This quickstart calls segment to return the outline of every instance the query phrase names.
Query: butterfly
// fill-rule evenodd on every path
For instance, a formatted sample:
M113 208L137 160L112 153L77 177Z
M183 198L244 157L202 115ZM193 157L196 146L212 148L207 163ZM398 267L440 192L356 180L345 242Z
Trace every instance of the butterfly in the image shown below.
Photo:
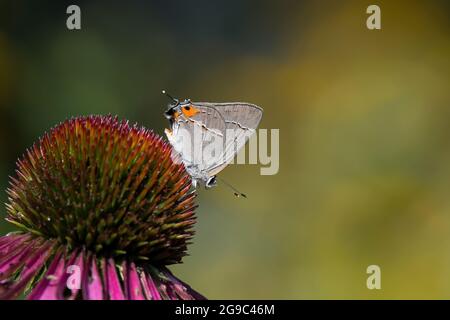
M193 102L188 99L181 102L163 91L172 101L163 115L170 121L170 129L166 129L165 133L174 150L183 163L191 178L195 187L198 181L204 184L207 189L217 185L217 174L227 166L255 132L261 120L263 111L260 107L250 103L238 102L217 103L205 102ZM222 180L226 184L233 189L236 196L246 196Z

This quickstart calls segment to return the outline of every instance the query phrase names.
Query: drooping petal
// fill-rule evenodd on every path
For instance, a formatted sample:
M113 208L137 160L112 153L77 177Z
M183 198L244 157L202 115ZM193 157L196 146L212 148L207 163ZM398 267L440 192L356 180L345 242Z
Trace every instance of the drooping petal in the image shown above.
M169 281L171 289L175 291L179 298L184 300L188 299L202 300L206 300L206 298L202 295L193 289L187 284L175 277L170 270L163 266L162 271Z
M193 300L194 298L188 292L187 288L182 285L183 284L178 283L174 282L176 283L171 283L167 285L169 294L169 296L174 297L172 300L180 299L183 300Z
M66 247L61 247L52 255L50 265L47 272L38 282L27 299L35 300L76 299L81 298L87 300L101 300L105 299L116 300L179 300L206 299L183 282L178 279L165 267L151 267L145 264L138 267L135 263L124 260L119 266L113 258L98 260L95 255L83 250L79 251L75 250L68 254ZM80 268L76 271L81 278L70 279L74 274L68 271L71 266Z
M51 265L43 278L42 278L33 291L28 297L28 299L33 300L61 300L65 298L65 294L69 289L67 286L67 279L70 275L67 271L68 266L73 265L77 255L76 251L72 252L70 256L68 257L60 251L53 259L52 265Z
M104 278L106 282L107 290L108 295L110 300L124 300L125 296L118 276L116 267L114 262L111 258L107 260L109 261L103 260L103 266Z
M63 250L64 249L60 248L53 258L53 260L44 276L41 280L36 286L27 298L27 299L32 300L54 300L58 299L57 292L58 284L64 270L65 264Z
M22 293L27 284L28 284L39 270L43 267L46 260L52 251L54 244L52 241L45 241L44 243L37 246L34 251L31 255L27 256L22 269L18 280L10 283L6 289L0 290L0 299L11 299L15 298Z
M149 273L145 275L146 281L146 283L148 287L149 293L150 291L151 300L161 300L163 299L160 294L157 288L155 283L152 278L150 274Z
M82 288L83 295L84 300L104 300L104 288L101 277L98 270L97 261L96 257L92 254L88 262L88 268L85 269L85 275L83 278L83 290Z
M143 290L146 300L153 300L152 297L152 295L150 289L148 285L147 278L146 274L141 270L138 270L139 277Z
M131 300L144 300L145 298L143 292L138 274L134 263L129 263L125 262L122 264L123 266L124 282L126 287L127 297Z
M5 255L1 257L2 261L0 263L0 280L8 278L12 274L24 264L29 255L33 250L37 244L38 240L34 240L30 242L24 242L20 243L16 246L10 248L10 251L6 251Z
M179 300L179 299L173 292L164 282L160 281L158 285L158 288L160 292L162 297L166 300Z
M28 240L31 237L27 234L16 234L18 235L12 234L14 235L8 235L1 237L0 238L0 256L1 258L3 254L7 254L7 252L18 245L19 245Z

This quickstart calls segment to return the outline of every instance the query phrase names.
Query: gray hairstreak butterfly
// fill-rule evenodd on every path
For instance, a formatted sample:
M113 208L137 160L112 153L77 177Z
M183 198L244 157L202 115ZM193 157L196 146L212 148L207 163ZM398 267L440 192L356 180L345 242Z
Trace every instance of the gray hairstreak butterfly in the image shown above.
M239 102L220 103L200 102L193 102L188 99L181 102L163 91L172 101L164 114L170 123L170 128L164 131L176 154L175 156L182 161L187 171L191 176L195 187L198 181L204 184L206 188L214 187L217 183L216 175L225 168L256 131L262 117L263 110L254 104ZM236 196L246 196L239 192L232 186L221 179L227 185L233 189Z

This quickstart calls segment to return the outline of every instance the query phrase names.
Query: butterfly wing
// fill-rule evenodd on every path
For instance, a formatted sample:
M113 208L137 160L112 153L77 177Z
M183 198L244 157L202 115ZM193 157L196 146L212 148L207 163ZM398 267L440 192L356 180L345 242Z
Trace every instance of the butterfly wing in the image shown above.
M178 116L173 120L171 131L165 131L170 142L178 153L190 174L196 179L206 180L207 176L207 169L223 162L221 159L223 152L210 156L209 152L204 152L207 146L212 149L214 144L222 144L223 139L223 135L226 130L226 126L222 116L214 108L190 106L190 112L180 112Z
M254 133L262 117L262 109L255 105L241 102L229 103L190 102L181 106L177 117L172 122L172 131L166 133L175 150L179 153L187 169L194 178L205 180L209 177L214 176L226 167ZM206 147L213 149L216 145L220 151L212 156L210 152L203 152Z
M223 134L223 153L221 157L224 160L209 168L207 173L211 176L215 175L222 170L232 161L234 157L242 148L255 132L261 120L263 111L261 108L253 104L239 102L229 103L211 103L197 102L192 105L200 110L205 109L215 109L220 115L225 125L225 130Z

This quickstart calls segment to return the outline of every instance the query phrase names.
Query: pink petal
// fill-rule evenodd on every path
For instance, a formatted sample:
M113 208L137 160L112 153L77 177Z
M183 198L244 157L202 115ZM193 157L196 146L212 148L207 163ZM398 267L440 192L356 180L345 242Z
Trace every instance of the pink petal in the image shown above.
M150 294L151 300L162 300L162 298L155 284L155 283L149 273L147 274L146 275L146 279L145 283L147 284Z
M145 298L143 294L137 271L134 263L126 264L128 263L124 262L123 265L124 270L123 271L125 280L123 281L125 282L128 299L133 300L144 300Z
M206 297L197 292L193 289L187 284L177 278L172 274L170 270L165 267L161 269L165 276L169 279L172 284L173 288L181 299L189 299L202 300L206 300Z
M67 280L70 275L67 271L67 266L72 265L77 255L76 251L71 254L67 260L66 256L60 250L57 255L53 259L51 266L43 278L38 284L31 294L29 295L28 299L33 300L61 300L65 299L64 292L67 287Z
M29 235L9 235L1 237L0 238L0 255L5 254L10 250L16 246L22 244L31 237L27 236Z
M106 290L109 294L109 298L112 300L124 300L125 298L119 279L117 274L116 267L112 259L107 259L109 261L103 260L103 264L104 278L106 282L107 290Z
M139 272L139 276L143 290L143 291L145 295L146 300L152 300L152 296L150 290L150 289L147 282L146 275L144 272L140 271Z
M102 280L98 271L97 261L94 255L92 255L89 262L90 268L86 268L85 272L87 272L83 278L83 298L86 300L104 300L103 290L104 292L103 287ZM89 273L90 270L90 275Z
M35 248L39 241L35 240L27 244L21 243L19 245L15 246L13 250L9 251L6 255L1 257L2 259L0 266L0 279L6 279L20 267L23 265L29 256L29 255Z
M53 248L53 242L47 241L33 252L32 256L28 256L24 264L24 267L22 271L19 279L17 282L13 282L11 286L2 292L0 292L0 299L12 299L16 297L20 294L36 273L38 271L42 268L47 258L51 252Z
M63 255L63 251L64 250L60 249L53 258L53 259L46 273L39 283L35 287L27 298L27 299L32 300L58 300L57 291L59 281L65 269L65 259Z

